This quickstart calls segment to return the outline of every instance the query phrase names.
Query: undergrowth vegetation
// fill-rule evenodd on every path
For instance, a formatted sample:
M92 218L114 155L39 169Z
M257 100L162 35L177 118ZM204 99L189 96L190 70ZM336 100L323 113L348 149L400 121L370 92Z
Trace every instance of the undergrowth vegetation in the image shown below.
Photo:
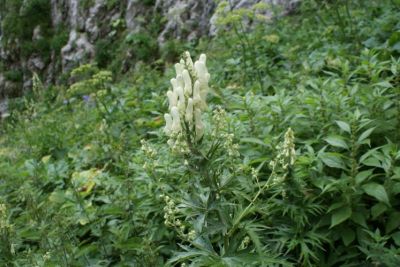
M33 80L34 88L31 94L10 102L10 116L1 122L0 135L0 266L400 266L400 79L400 3L396 1L330 1L304 0L296 13L270 22L260 21L259 10L267 7L260 5L250 9L230 11L228 3L220 3L220 30L213 40L200 40L196 46L177 43L175 47L191 47L190 54L180 50L176 65L138 63L133 71L120 80L114 82L112 72L87 64L72 71L69 86L44 87L36 75ZM137 37L131 42L140 44L144 39Z

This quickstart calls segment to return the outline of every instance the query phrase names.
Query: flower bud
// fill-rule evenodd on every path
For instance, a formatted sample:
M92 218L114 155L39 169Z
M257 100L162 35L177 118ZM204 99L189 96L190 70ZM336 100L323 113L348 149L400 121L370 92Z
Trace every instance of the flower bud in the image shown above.
M199 58L199 61L205 64L203 65L206 65L206 55L205 54L201 54Z
M176 63L175 66L175 70L177 75L181 75L184 69L184 65L180 63Z
M185 69L182 73L183 81L184 79L184 92L186 96L191 96L192 92L192 83L189 72Z
M194 114L195 121L196 139L198 140L203 136L204 132L204 125L201 119L201 110L199 109L195 109Z
M187 50L184 54L185 60L186 65L190 68L193 68L193 62L190 54Z

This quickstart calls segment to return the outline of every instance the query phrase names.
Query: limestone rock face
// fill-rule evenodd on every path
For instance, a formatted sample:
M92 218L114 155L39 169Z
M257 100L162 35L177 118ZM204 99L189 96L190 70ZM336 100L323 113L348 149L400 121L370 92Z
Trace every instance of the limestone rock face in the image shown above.
M83 63L90 60L94 55L94 47L89 41L86 33L79 33L75 30L71 30L69 37L69 40L66 46L61 49L63 71L67 71L74 67L78 63Z
M113 25L117 21L122 23L127 34L139 32L147 27L152 18L161 15L164 19L157 39L159 46L171 39L190 40L197 39L202 36L215 35L218 29L215 24L217 17L214 13L217 6L216 0L123 0L119 1L97 0L49 0L50 6L51 25L55 30L61 27L68 31L68 41L62 46L61 51L52 51L51 56L44 57L36 52L31 55L22 57L18 52L21 45L17 38L5 41L14 45L2 46L5 36L1 36L4 30L0 28L0 58L2 62L6 62L8 69L19 70L23 72L20 91L22 92L22 87L29 87L29 82L32 72L37 72L43 77L43 81L51 83L56 81L57 73L68 71L85 62L89 62L94 59L96 42L110 37L115 30ZM302 0L229 0L231 9L245 8L260 2L280 6L283 14L290 12ZM10 91L15 90L16 82L8 81L0 69L0 95L8 95ZM32 41L40 40L44 36L41 27L37 24L32 33ZM264 16L273 17L272 10L266 10ZM5 15L0 10L0 23Z

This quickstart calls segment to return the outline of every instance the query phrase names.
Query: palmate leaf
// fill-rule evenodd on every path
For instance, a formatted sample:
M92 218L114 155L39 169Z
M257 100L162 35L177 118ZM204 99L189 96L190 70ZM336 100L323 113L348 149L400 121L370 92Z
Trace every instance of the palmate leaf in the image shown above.
M179 252L175 253L175 255L167 261L167 264L172 264L182 262L186 260L191 260L195 258L202 257L212 258L216 256L209 253L209 252L191 248L186 246L180 246L184 249L188 251L184 252Z
M294 266L288 262L277 255L269 253L264 249L262 253L253 253L248 250L238 251L228 254L222 256L217 254L214 252L206 251L193 248L186 246L180 245L182 249L187 250L184 252L177 252L173 257L168 260L167 265L173 265L179 263L186 262L190 262L191 266L213 266L217 267L244 266Z

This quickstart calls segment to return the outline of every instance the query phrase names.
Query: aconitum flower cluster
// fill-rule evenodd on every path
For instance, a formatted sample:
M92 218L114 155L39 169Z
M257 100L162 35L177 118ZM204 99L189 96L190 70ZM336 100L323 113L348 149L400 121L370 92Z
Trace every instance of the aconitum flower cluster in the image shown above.
M294 140L294 131L290 128L285 132L284 140L283 144L278 145L277 150L278 148L278 154L274 160L269 163L271 167L273 172L273 184L278 184L282 182L287 178L288 170L294 165L296 157L295 147ZM276 173L278 168L280 167L282 173L279 175Z
M169 103L169 113L165 114L164 116L166 123L164 131L170 138L169 145L176 146L174 139L177 140L180 135L188 135L196 141L202 138L204 134L204 124L202 120L202 111L207 109L206 99L209 89L208 84L210 77L206 65L206 54L201 54L198 60L194 64L189 52L185 52L183 58L179 63L175 64L176 77L171 80L172 90L167 91L167 95Z

